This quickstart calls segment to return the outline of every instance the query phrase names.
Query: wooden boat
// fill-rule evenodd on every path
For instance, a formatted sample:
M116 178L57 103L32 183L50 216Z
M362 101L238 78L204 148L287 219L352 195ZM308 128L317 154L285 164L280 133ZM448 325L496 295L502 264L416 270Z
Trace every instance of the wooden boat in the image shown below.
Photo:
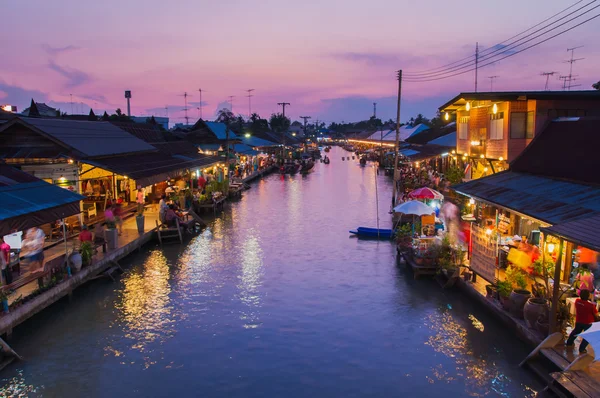
M359 227L355 230L350 230L349 232L356 235L360 237L371 238L375 238L389 240L393 237L394 233L393 229L382 229L363 227Z
M331 151L330 150L330 148L329 147L325 147L324 151L327 152Z
M360 164L361 166L365 166L367 162L367 161L365 157L361 157L363 158L360 158Z
M324 159L323 158L323 163L325 164L329 164L330 162L330 160L326 155Z
M307 161L301 168L301 173L306 173L310 172L313 168L315 164L315 163L311 161Z

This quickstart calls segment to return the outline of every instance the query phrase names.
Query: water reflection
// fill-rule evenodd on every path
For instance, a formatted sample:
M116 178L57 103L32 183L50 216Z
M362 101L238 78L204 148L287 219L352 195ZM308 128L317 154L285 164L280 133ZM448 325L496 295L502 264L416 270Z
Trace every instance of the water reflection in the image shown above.
M169 267L166 257L161 251L155 250L150 253L142 268L126 276L123 281L123 287L120 300L116 303L116 307L120 314L119 320L124 333L124 337L132 343L130 349L149 355L152 351L152 343L163 342L174 335L176 320L172 318L173 312L170 302ZM106 355L112 355L116 357L124 356L124 352L110 345L104 348ZM146 355L143 364L148 367L157 362Z
M262 282L263 269L262 250L260 246L259 241L254 230L250 230L246 239L242 245L241 251L242 259L242 272L238 286L240 292L239 295L241 302L246 305L241 311L241 318L244 323L244 328L256 328L260 325L259 316L259 310L261 302L260 289Z
M475 397L482 397L488 395L490 388L502 397L509 393L505 391L512 382L509 377L500 371L495 363L475 353L468 337L468 331L459 321L454 318L450 309L446 309L442 312L437 312L429 315L426 320L432 332L426 343L435 351L455 360L455 369L451 370L444 369L442 364L432 367L432 377L427 376L428 381L432 384L436 381L447 383L454 381L455 377L449 377L450 372L463 381L468 395ZM468 317L477 333L481 333L485 330L483 323L472 314ZM524 393L528 396L534 397L536 392L526 386ZM483 340L483 335L474 338Z
M37 387L27 383L23 375L23 371L18 369L17 375L9 379L3 379L2 381L3 385L0 389L0 397L28 397L37 396L38 394L42 394L44 388L43 386Z

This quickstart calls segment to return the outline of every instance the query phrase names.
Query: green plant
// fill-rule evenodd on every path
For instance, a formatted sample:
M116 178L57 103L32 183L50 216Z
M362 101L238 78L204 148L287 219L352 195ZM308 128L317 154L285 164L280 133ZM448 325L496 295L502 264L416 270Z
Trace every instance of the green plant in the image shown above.
M498 281L497 284L497 289L498 293L501 297L508 298L510 295L513 289L512 284L508 281Z
M114 220L106 220L105 222L107 230L108 229L114 229L116 228L116 224Z
M0 301L7 301L8 299L8 297L5 291L4 290L3 288L1 291L0 289Z
M510 286L524 290L527 288L527 277L525 273L517 267L513 266L509 266L506 271L506 277L507 281L512 285Z
M92 257L93 253L93 248L91 243L87 241L86 242L82 242L82 243L79 249L80 254L82 259L82 263L86 265L90 264L91 262Z
M455 166L451 166L447 171L445 174L447 180L452 184L457 184L461 182L465 176L464 171L461 167Z

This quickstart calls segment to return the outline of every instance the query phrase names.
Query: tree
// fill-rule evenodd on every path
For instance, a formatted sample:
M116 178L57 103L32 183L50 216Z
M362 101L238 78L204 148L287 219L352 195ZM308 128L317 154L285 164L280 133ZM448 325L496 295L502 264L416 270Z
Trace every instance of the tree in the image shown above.
M293 121L295 122L291 123L291 126L300 127L302 127L303 126L301 122L297 121Z
M122 110L119 108L117 108L115 112L118 117L120 117L124 114L122 114Z
M217 115L216 122L224 123L227 127L230 127L235 120L236 118L232 111L226 108L222 108L224 109L219 110Z
M597 82L593 84L592 85L593 88L597 90L600 90L600 81Z
M287 131L289 128L291 123L289 118L285 116L281 113L275 113L271 115L269 123L272 130L279 133Z
M250 130L253 134L257 134L264 133L269 131L269 125L267 120L266 119L262 119L257 113L253 113L250 118L250 127L249 125Z

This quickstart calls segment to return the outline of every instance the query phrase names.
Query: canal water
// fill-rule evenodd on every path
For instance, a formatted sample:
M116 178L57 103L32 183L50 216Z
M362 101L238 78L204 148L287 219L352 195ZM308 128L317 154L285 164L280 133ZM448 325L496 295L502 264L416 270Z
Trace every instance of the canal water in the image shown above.
M529 350L505 328L457 291L442 291L434 280L414 280L410 271L396 265L394 247L388 242L368 241L349 236L348 229L377 225L376 186L379 195L381 227L390 227L389 205L392 188L388 177L376 175L375 167L360 167L357 160L341 161L349 153L337 147L330 152L331 165L318 164L309 176L270 176L254 184L242 199L209 224L209 228L184 245L148 246L146 251L121 261L127 270L117 282L97 281L77 290L72 301L58 303L15 330L11 346L26 359L3 372L3 397L9 389L29 392L28 396L61 397L156 397L169 396L236 397L382 397L386 396L437 397L531 396L541 387L531 374L516 367Z

